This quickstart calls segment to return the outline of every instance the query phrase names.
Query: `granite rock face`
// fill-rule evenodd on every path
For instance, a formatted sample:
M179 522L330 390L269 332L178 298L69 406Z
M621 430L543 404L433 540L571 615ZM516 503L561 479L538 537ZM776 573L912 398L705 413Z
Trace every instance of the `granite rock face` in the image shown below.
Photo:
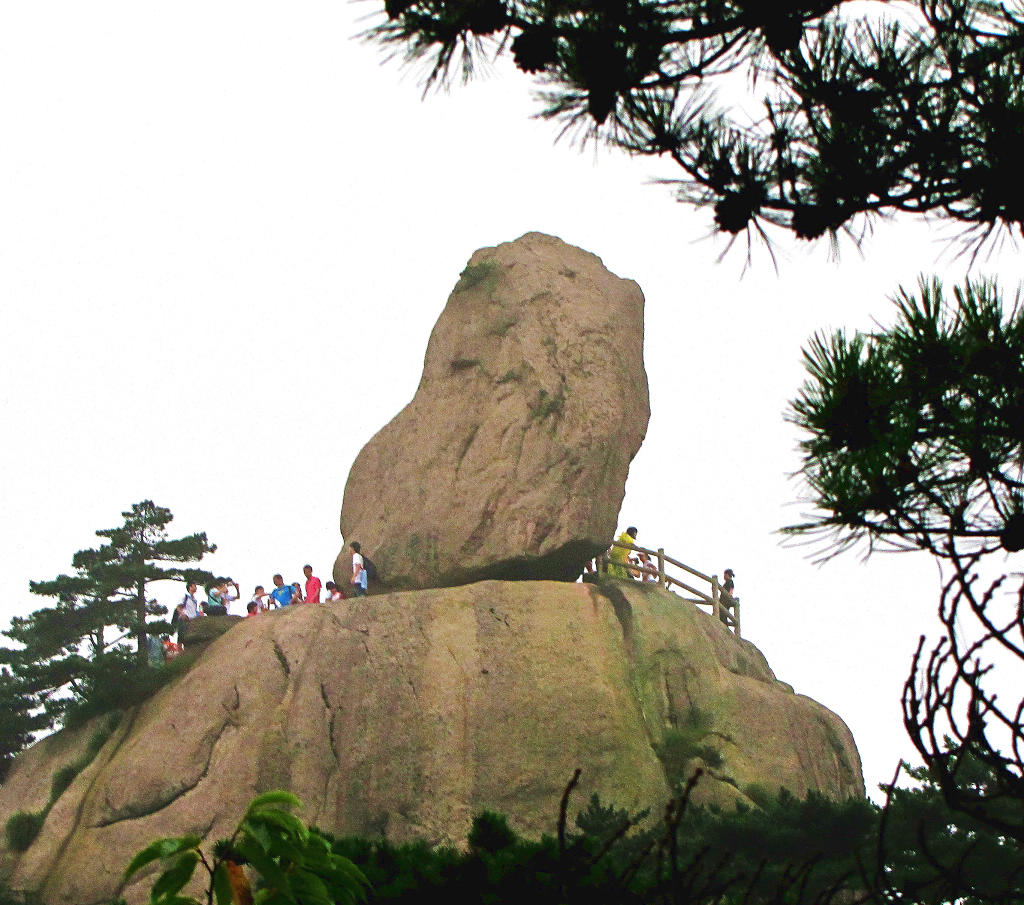
M190 653L203 650L211 643L245 618L237 615L226 615L224 616L207 616L189 621L179 628L178 638Z
M857 751L847 726L832 712L777 680L753 644L735 639L717 620L663 589L626 582L595 584L486 582L453 588L389 594L314 606L295 606L239 622L204 651L190 672L124 716L98 753L54 803L35 842L21 855L0 848L0 870L18 888L38 889L48 905L100 905L121 894L132 904L145 900L152 875L124 889L120 877L131 856L156 837L195 833L210 841L227 836L255 793L287 788L304 800L303 818L335 833L463 843L473 816L485 808L506 813L514 829L532 837L555 832L561 791L577 766L584 771L571 814L583 808L592 793L630 811L651 805L657 814L669 795L670 763L710 767L696 788L696 801L729 805L757 785L802 795L812 788L838 800L865 793ZM82 758L95 726L50 735L18 758L0 792L0 826L16 811L43 808L55 771Z
M607 548L613 538L629 466L645 435L649 417L648 387L643 362L643 295L635 282L612 275L595 256L544 234L530 233L515 241L474 253L431 333L420 383L413 400L361 450L348 476L341 514L341 532L346 541L358 540L377 565L385 588L404 589L451 586L486 579L573 579L585 561ZM343 548L334 569L335 580L347 584L351 574L351 552Z

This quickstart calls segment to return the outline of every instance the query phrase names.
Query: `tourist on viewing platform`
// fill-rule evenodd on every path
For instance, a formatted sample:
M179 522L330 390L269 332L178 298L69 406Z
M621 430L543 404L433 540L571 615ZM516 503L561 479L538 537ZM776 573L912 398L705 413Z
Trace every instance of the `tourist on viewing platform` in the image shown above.
M256 600L251 600L247 605L247 611L246 618L252 617L258 615L260 611L260 604L255 601Z
M257 604L257 608L261 611L269 610L271 605L269 595L262 585L257 585L254 590L254 594L249 602Z
M176 611L179 615L179 619L186 621L197 618L201 613L195 594L197 590L197 584L191 581L187 586L185 594Z
M725 580L722 585L722 589L728 594L730 598L734 598L734 588L735 584L734 581L735 573L731 568L727 568L724 572Z
M342 590L332 581L328 581L325 586L327 594L327 602L331 602L344 599L346 598Z
M276 589L269 594L279 608L289 606L292 600L293 592L292 586L284 584L283 579L281 574L274 574L273 581Z
M186 593L181 601L176 607L171 619L171 628L176 628L178 640L180 643L182 628L185 624L203 614L195 597L197 586L193 581L186 586Z
M728 624L726 613L731 610L734 604L738 602L734 595L734 588L735 584L734 580L735 574L731 568L727 568L724 572L725 581L721 584L723 593L720 603L719 613L720 619L723 623Z
M365 568L360 545L358 542L354 541L349 545L353 552L352 561L352 574L351 583L354 596L359 597L366 595L368 575Z
M220 586L220 591L221 601L225 608L226 613L230 612L232 602L240 600L240 589L238 583L229 577Z
M642 552L638 552L634 554L633 561L639 568L633 571L633 576L642 582L653 582L657 581L657 575L652 573L653 568L649 554Z
M291 604L299 604L305 602L300 583L296 581L292 583L292 588L293 592L291 600Z
M631 526L626 529L617 539L609 554L610 563L608 567L608 576L627 579L631 576L628 567L631 550L627 547L619 545L634 545L637 535L637 528Z
M305 602L310 603L320 603L321 582L319 578L313 575L313 570L311 565L307 564L302 568L306 579L305 586Z
M205 613L209 616L223 616L227 614L227 609L223 598L226 593L226 582L209 587L207 590L207 600L203 607Z
M165 662L173 659L183 653L183 645L170 641L169 635L164 634L161 638L164 654L164 658Z

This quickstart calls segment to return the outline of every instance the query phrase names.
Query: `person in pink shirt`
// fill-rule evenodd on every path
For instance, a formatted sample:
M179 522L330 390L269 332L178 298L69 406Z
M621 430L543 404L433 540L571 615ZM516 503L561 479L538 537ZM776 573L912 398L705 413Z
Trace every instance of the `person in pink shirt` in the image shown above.
M320 603L321 582L318 577L313 576L312 566L308 564L303 567L303 571L306 578L305 587L305 603Z

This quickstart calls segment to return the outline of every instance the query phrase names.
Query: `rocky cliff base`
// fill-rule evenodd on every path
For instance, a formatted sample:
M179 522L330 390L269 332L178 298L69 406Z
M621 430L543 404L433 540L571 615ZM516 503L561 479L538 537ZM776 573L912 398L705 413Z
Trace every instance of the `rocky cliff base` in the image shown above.
M812 788L838 799L864 793L857 747L840 717L776 679L759 651L692 605L663 590L615 580L602 585L491 581L455 588L391 594L316 606L297 606L242 621L212 643L188 674L124 716L116 730L53 805L35 842L22 854L0 852L15 887L39 889L48 904L92 905L122 894L131 902L143 899L145 882L121 890L120 875L131 856L155 837L193 832L212 840L227 835L253 794L272 788L289 788L305 802L304 818L335 833L462 843L473 815L485 808L507 813L514 828L530 836L554 831L560 794L576 766L584 770L579 793L632 809L663 804L679 775L701 764L710 769L697 788L698 801L726 803L744 800L752 784L804 794ZM55 772L83 757L95 726L50 736L20 757L0 792L0 820L45 806Z

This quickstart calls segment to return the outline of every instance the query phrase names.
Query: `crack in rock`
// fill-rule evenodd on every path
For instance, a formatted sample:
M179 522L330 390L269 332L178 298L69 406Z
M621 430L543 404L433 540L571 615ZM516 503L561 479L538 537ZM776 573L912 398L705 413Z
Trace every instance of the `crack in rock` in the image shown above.
M126 821L149 816L163 810L194 789L208 776L216 747L228 726L235 724L230 714L226 714L224 721L212 738L206 751L204 768L194 781L175 790L167 797L159 798L145 806L134 808L127 807L109 819L101 820L91 825L95 828L102 828Z
M101 775L104 767L111 763L125 741L130 735L136 721L140 708L136 707L131 712L130 718L123 721L116 731L120 732L120 736L102 766L97 763L98 757L94 759L93 764L97 764L97 768L80 800L70 829L61 842L55 853L53 860L54 869L50 872L52 877L57 874L57 867L63 859L72 840L76 835L81 824L86 806L92 795L93 790Z
M282 648L275 639L272 643L275 655L279 662L286 677L290 676L291 669L287 658Z

